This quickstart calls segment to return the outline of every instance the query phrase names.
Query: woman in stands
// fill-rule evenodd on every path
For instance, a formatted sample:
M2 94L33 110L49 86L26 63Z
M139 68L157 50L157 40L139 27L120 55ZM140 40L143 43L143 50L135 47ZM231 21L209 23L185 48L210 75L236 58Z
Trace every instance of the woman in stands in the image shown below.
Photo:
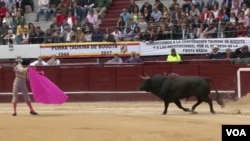
M139 14L140 16L139 11L139 10L136 6L131 14L131 17L134 23L137 24L139 20Z
M118 19L116 26L117 27L119 28L119 31L124 31L126 23L125 22L122 16L121 15Z

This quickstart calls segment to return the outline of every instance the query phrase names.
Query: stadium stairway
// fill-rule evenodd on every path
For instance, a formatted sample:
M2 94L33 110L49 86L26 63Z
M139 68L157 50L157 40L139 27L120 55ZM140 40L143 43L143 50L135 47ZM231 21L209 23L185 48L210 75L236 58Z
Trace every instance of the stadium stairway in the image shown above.
M103 32L106 27L107 27L111 28L111 29L116 26L116 23L120 14L121 13L123 8L127 8L128 7L130 2L128 1L130 0L113 0L111 4L106 13L106 14L102 20L101 24L99 25L101 30L103 30Z

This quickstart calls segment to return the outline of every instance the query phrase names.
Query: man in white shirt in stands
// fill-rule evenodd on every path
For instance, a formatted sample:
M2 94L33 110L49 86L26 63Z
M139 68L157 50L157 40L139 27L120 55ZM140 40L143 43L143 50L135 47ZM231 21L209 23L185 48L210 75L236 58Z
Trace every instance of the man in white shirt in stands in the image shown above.
M43 60L41 56L40 57L39 55L37 60L32 62L31 64L30 62L30 66L47 66L48 64Z

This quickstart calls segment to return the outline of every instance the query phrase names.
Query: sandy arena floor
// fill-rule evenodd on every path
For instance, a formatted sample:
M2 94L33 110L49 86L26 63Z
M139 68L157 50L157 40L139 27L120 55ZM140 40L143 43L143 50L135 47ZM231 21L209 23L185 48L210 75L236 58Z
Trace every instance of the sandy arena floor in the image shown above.
M66 103L62 105L46 105L33 103L34 107L39 114L38 116L33 116L29 115L28 107L23 103L18 105L18 114L16 117L12 117L12 108L11 104L0 104L0 141L167 141L221 141L221 124L250 124L250 96L243 98L236 102L227 102L225 108L221 109L217 103L214 103L214 107L217 113L214 115L209 112L208 104L204 103L197 107L198 114L191 114L178 109L174 104L170 104L169 110L167 115L161 115L163 108L163 103L158 101L154 102L92 102L88 103L84 102L80 103ZM184 107L190 107L195 103L191 102L182 102Z

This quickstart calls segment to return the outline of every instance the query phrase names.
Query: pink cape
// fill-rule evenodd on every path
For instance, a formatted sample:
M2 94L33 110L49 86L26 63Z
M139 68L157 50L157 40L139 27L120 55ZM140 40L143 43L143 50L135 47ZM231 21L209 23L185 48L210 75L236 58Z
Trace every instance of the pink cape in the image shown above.
M29 76L29 80L31 88L33 95L34 101L38 103L49 104L62 104L68 100L68 96L55 84L51 81L45 76L43 71L36 71L33 67L29 67L28 71Z

